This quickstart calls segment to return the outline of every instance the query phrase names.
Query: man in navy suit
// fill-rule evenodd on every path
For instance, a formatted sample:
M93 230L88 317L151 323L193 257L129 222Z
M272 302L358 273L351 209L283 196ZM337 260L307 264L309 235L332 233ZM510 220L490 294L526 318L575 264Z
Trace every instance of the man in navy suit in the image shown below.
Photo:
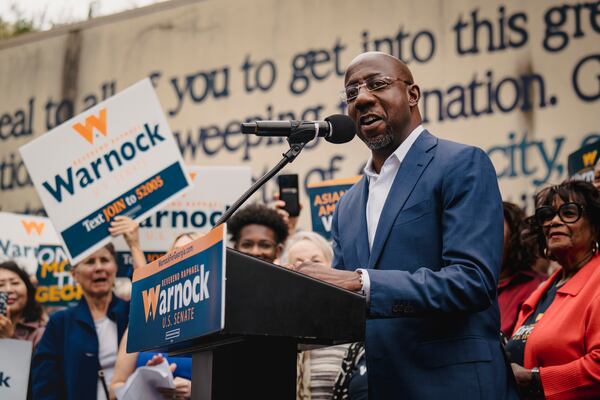
M366 295L368 310L365 342L370 399L516 399L517 395L506 365L499 338L500 329L496 290L503 248L503 212L494 167L481 149L439 139L422 127L419 109L420 90L407 66L399 60L386 54L372 52L359 55L350 63L345 76L345 93L349 114L357 124L359 136L371 151L364 176L340 201L333 219L334 270L308 264L294 267L299 271Z

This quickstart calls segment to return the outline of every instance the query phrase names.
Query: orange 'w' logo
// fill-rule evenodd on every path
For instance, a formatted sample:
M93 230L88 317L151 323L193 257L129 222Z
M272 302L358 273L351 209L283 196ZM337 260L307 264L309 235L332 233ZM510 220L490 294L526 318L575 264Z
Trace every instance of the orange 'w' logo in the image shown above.
M153 321L155 319L158 300L159 298L160 284L154 287L147 290L143 290L142 292L144 309L146 322L148 321L149 314L151 308L152 312Z
M45 225L45 222L41 222L31 221L21 220L21 224L22 224L27 234L31 236L32 235L32 231L35 231L39 237L41 235Z
M93 144L93 138L94 128L98 130L103 136L107 136L106 121L106 108L102 108L100 111L98 116L92 115L86 117L85 121L85 125L79 123L75 123L72 127L87 141L91 144Z
M585 167L592 166L594 163L596 159L597 154L597 150L594 150L594 151L586 153L582 155L582 159L584 166Z

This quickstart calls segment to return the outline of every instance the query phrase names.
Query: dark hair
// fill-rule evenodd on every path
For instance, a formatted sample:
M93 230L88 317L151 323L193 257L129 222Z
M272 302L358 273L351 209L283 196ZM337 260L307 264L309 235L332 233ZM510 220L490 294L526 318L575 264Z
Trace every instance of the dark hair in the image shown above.
M35 296L36 290L31 281L27 273L17 265L17 263L13 261L8 261L0 263L0 269L8 270L16 274L24 283L27 289L27 302L22 314L25 322L34 322L40 320L43 314L43 310L41 304L36 301Z
M504 219L508 227L508 242L504 245L508 247L503 262L502 269L506 268L514 273L523 270L530 270L535 261L536 256L535 243L526 239L522 234L526 228L525 219L525 213L515 204L507 202L503 202L503 209Z
M584 206L583 216L587 218L592 228L596 240L600 240L600 194L596 188L589 182L578 180L564 181L559 185L548 187L540 191L535 198L536 209L543 206L553 206L553 202L558 198L565 202L574 201ZM546 243L542 228L536 223L541 254L543 254Z
M240 237L240 232L245 226L254 224L258 225L262 225L273 230L278 244L284 243L288 236L288 226L276 210L261 204L251 204L236 212L227 223L227 228L234 242L238 242Z

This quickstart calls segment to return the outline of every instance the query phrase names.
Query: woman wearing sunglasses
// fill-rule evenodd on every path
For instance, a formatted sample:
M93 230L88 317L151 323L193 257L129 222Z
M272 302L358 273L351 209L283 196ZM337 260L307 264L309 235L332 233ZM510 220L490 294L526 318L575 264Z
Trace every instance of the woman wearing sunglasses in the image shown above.
M515 378L524 399L600 399L600 256L598 251L600 234L600 195L591 183L579 181L572 181L545 189L536 196L536 221L542 255L557 261L561 267L526 300L522 307L513 335L507 346Z

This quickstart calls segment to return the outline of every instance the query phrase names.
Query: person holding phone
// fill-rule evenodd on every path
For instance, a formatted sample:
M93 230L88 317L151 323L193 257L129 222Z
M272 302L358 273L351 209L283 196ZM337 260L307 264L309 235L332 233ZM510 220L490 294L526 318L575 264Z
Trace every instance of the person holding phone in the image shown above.
M268 205L277 211L287 225L288 227L288 235L291 236L296 233L299 216L302 209L302 205L299 200L298 174L283 174L278 176L278 183L279 191L274 196L274 200Z
M23 270L13 261L7 261L0 264L0 304L0 338L10 338L31 341L35 348L43 335L47 319L40 304L35 299L35 289L31 282L27 273Z

